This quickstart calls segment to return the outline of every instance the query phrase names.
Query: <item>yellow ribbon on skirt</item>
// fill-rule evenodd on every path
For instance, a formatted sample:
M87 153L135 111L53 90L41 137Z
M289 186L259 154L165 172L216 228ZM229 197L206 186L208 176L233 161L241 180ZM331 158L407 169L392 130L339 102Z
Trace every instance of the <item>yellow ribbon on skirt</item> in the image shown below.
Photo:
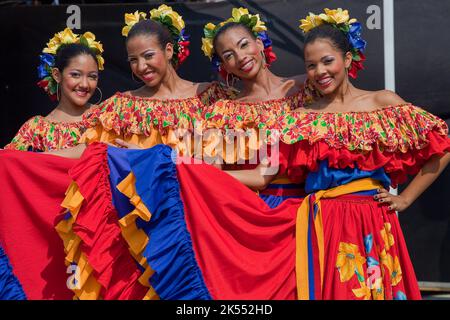
M298 299L303 300L308 300L311 298L309 294L309 280L308 257L308 234L310 209L309 205L311 196L315 195L314 206L318 209L314 216L314 225L318 247L318 254L320 270L320 285L323 286L324 258L324 236L320 200L328 198L334 198L348 194L382 188L382 184L377 180L370 178L365 178L350 182L350 183L325 190L321 190L313 194L308 195L303 201L297 212L296 225L296 275Z

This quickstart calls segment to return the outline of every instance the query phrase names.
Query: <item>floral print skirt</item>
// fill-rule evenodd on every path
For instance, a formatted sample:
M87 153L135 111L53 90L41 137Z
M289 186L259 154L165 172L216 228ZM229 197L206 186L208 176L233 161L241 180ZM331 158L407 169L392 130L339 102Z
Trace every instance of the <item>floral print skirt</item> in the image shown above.
M421 299L419 288L397 215L394 211L390 211L384 206L374 200L372 196L347 195L332 199L322 199L321 204L323 221L325 257L324 264L324 276L322 290L322 299L331 300L346 300L350 299L359 300L390 300Z

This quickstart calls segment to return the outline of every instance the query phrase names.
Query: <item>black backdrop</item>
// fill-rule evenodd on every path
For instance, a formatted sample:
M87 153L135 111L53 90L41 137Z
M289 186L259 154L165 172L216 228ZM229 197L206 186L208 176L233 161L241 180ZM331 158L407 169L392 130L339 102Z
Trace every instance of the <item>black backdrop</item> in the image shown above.
M216 23L229 16L232 7L245 6L252 12L258 12L266 21L278 59L271 69L277 74L287 76L305 72L302 57L303 40L298 25L298 20L309 12L319 12L325 7L331 8L340 7L349 9L352 17L356 17L364 25L363 38L368 40L366 68L354 83L361 88L375 90L384 88L384 46L383 29L368 30L365 25L369 15L366 11L370 5L376 5L383 9L383 0L324 1L310 0L229 1L214 3L191 2L181 3L170 3L185 19L188 33L191 37L191 55L179 71L181 76L194 81L205 81L217 78L201 51L202 27L208 22ZM450 42L448 36L450 24L447 14L450 10L450 1L432 0L395 0L395 53L396 91L406 100L421 106L445 119L450 118ZM55 6L0 6L0 127L0 145L6 144L26 119L35 114L46 114L55 107L36 84L39 53L53 34L63 29L69 16L66 12L67 5ZM450 169L447 169L429 190L409 209L400 216L409 249L419 280L450 282L450 202L447 198L450 194ZM81 5L81 29L75 32L93 31L104 45L106 64L99 83L105 98L118 91L139 87L131 78L121 31L124 13L137 10L148 11L160 3Z

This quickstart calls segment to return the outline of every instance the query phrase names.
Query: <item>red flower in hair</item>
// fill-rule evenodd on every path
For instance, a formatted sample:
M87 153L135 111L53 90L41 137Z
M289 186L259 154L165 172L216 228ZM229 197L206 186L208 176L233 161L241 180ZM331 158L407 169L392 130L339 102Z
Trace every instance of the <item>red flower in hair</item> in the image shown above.
M44 79L43 79L38 82L37 81L37 85L45 90L45 91L49 96L52 102L57 100L57 95L55 94L50 94L49 89L49 81Z
M41 80L38 82L37 83L38 86L44 89L48 86L48 81L43 79L44 80Z
M366 58L362 52L359 52L359 54L360 60L358 61L352 60L351 67L348 74L351 77L355 79L357 78L357 72L360 70L364 69L363 63L366 59Z
M49 94L50 100L53 101L57 101L57 95L55 94Z
M179 58L178 65L181 65L186 59L190 54L188 47L190 43L189 41L180 41L179 43L180 49L178 55L178 60Z
M270 46L264 49L264 53L266 57L266 64L270 66L275 60L276 62L277 57L275 53L273 52L272 47L273 46Z

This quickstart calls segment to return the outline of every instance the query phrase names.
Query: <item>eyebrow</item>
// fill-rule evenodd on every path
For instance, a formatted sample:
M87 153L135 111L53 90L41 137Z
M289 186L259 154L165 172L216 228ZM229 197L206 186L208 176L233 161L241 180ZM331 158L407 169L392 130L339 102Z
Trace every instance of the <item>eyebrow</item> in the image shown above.
M75 71L81 73L83 73L83 71L79 69L70 69L69 73L70 72L71 72ZM98 73L98 71L88 71L88 74L93 73L99 74Z
M137 53L138 57L140 55L144 55L148 53L154 53L157 51L154 49L148 49L144 51L138 54ZM136 55L132 55L128 55L128 58L132 57L136 57Z
M244 37L240 39L237 43L238 46L242 41L247 39L247 37Z
M244 37L240 39L237 43L238 46L243 40L247 39L247 37L246 37ZM229 49L230 50L226 50L222 52L222 55L228 52L229 52L233 51Z
M320 57L320 61L322 61L329 58L333 58L335 57L331 55L327 55L325 56L321 58ZM310 63L313 61L309 60L305 60L305 63Z

